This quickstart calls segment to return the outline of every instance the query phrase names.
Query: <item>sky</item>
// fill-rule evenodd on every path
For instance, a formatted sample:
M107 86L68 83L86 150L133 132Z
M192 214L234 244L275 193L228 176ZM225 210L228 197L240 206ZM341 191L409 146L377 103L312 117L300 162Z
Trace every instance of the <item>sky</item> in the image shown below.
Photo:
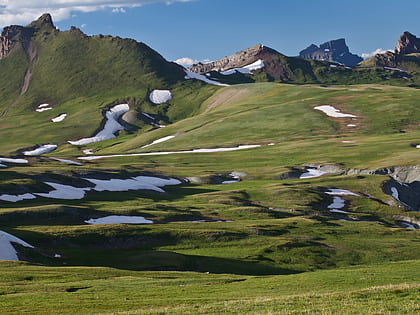
M194 62L216 60L256 44L263 44L289 56L295 56L312 43L318 45L333 39L345 38L351 52L366 57L376 51L382 51L394 48L398 38L405 30L420 37L420 0L349 0L345 1L335 0L184 0L0 0L0 28L13 24L26 25L44 13L50 13L56 26L61 30L68 30L72 26L76 26L89 35L103 34L131 38L145 43L157 51L170 61L180 60Z

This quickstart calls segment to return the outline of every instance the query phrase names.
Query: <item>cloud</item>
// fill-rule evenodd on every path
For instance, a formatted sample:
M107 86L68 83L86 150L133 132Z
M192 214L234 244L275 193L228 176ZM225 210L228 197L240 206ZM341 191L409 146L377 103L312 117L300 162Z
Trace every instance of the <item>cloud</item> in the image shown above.
M360 56L363 58L368 58L378 54L382 54L388 52L388 51L392 52L392 50L384 50L380 48L379 48L374 51L370 53L364 53Z
M115 13L126 13L126 10L125 9L121 7L122 8L116 8L112 9L112 12Z
M124 13L126 8L137 7L148 4L161 3L171 4L177 2L188 2L194 0L52 0L48 1L42 0L0 0L0 28L14 24L25 25L36 19L44 13L50 13L53 17L54 21L60 21L70 18L74 12L90 12L107 9L117 10L118 13Z
M174 61L176 63L183 66L189 66L193 64L198 63L198 60L194 60L190 58L186 57L182 57L184 58L180 58Z
M200 62L204 64L207 63L211 62L211 60L209 59L198 60L189 58L188 57L184 57L176 60L174 62L180 65L187 67Z

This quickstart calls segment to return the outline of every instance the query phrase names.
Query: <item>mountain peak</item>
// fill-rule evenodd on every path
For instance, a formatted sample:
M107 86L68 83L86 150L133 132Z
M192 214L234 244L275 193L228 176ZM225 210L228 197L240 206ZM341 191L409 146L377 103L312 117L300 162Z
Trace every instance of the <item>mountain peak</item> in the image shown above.
M415 53L420 53L420 38L418 38L414 35L407 31L406 31L399 37L397 46L395 49L395 53L401 55Z
M349 49L345 42L344 38L339 39L333 40L324 43L319 46L312 44L308 47L300 52L299 55L300 58L321 60L338 62L352 67L364 59L354 54L350 53Z
M41 16L35 21L28 25L28 27L39 28L37 29L42 28L45 26L49 27L50 28L55 28L52 18L52 16L48 13L46 13Z

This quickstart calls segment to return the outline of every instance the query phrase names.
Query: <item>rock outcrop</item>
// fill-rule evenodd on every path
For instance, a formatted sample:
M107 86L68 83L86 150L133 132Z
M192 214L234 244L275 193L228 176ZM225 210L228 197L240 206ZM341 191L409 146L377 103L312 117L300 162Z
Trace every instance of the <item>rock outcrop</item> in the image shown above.
M198 73L206 73L212 71L225 71L233 68L237 68L245 66L251 64L259 59L262 59L263 55L270 53L281 54L273 50L260 44L258 44L246 49L231 55L225 57L216 61L204 64L201 63L195 64L189 67L188 70Z
M420 54L420 38L418 38L414 35L408 32L405 32L399 37L397 45L393 51L388 51L384 53L376 55L370 58L365 60L362 65L370 67L387 67L398 68L402 67L405 59L405 56L409 54Z
M345 39L341 38L336 40L329 41L324 43L319 46L312 44L308 47L299 53L299 58L321 60L325 61L336 62L349 66L354 66L363 60L360 56L350 53L349 49L345 42Z
M408 32L405 32L399 37L397 45L395 49L395 54L400 55L410 54L415 53L420 53L420 38L418 38L412 34Z
M52 19L50 14L44 14L37 20L33 22L26 27L15 25L9 26L4 28L0 37L0 59L6 58L13 50L17 46L21 45L27 53L30 45L31 38L35 32L41 29L55 29Z

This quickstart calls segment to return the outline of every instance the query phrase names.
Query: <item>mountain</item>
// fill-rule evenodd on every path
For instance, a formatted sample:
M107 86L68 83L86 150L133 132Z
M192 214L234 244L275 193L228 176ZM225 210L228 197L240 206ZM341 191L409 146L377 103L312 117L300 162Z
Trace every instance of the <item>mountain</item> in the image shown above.
M319 46L312 44L308 47L300 52L298 58L311 59L327 61L340 63L349 66L354 66L363 60L360 56L350 53L349 49L345 42L345 39L341 38L342 39L332 40L324 43Z
M376 55L363 61L359 66L366 67L386 67L399 68L406 71L411 72L420 72L420 38L418 38L414 35L406 31L398 38L397 45L393 51L388 51L384 53Z

